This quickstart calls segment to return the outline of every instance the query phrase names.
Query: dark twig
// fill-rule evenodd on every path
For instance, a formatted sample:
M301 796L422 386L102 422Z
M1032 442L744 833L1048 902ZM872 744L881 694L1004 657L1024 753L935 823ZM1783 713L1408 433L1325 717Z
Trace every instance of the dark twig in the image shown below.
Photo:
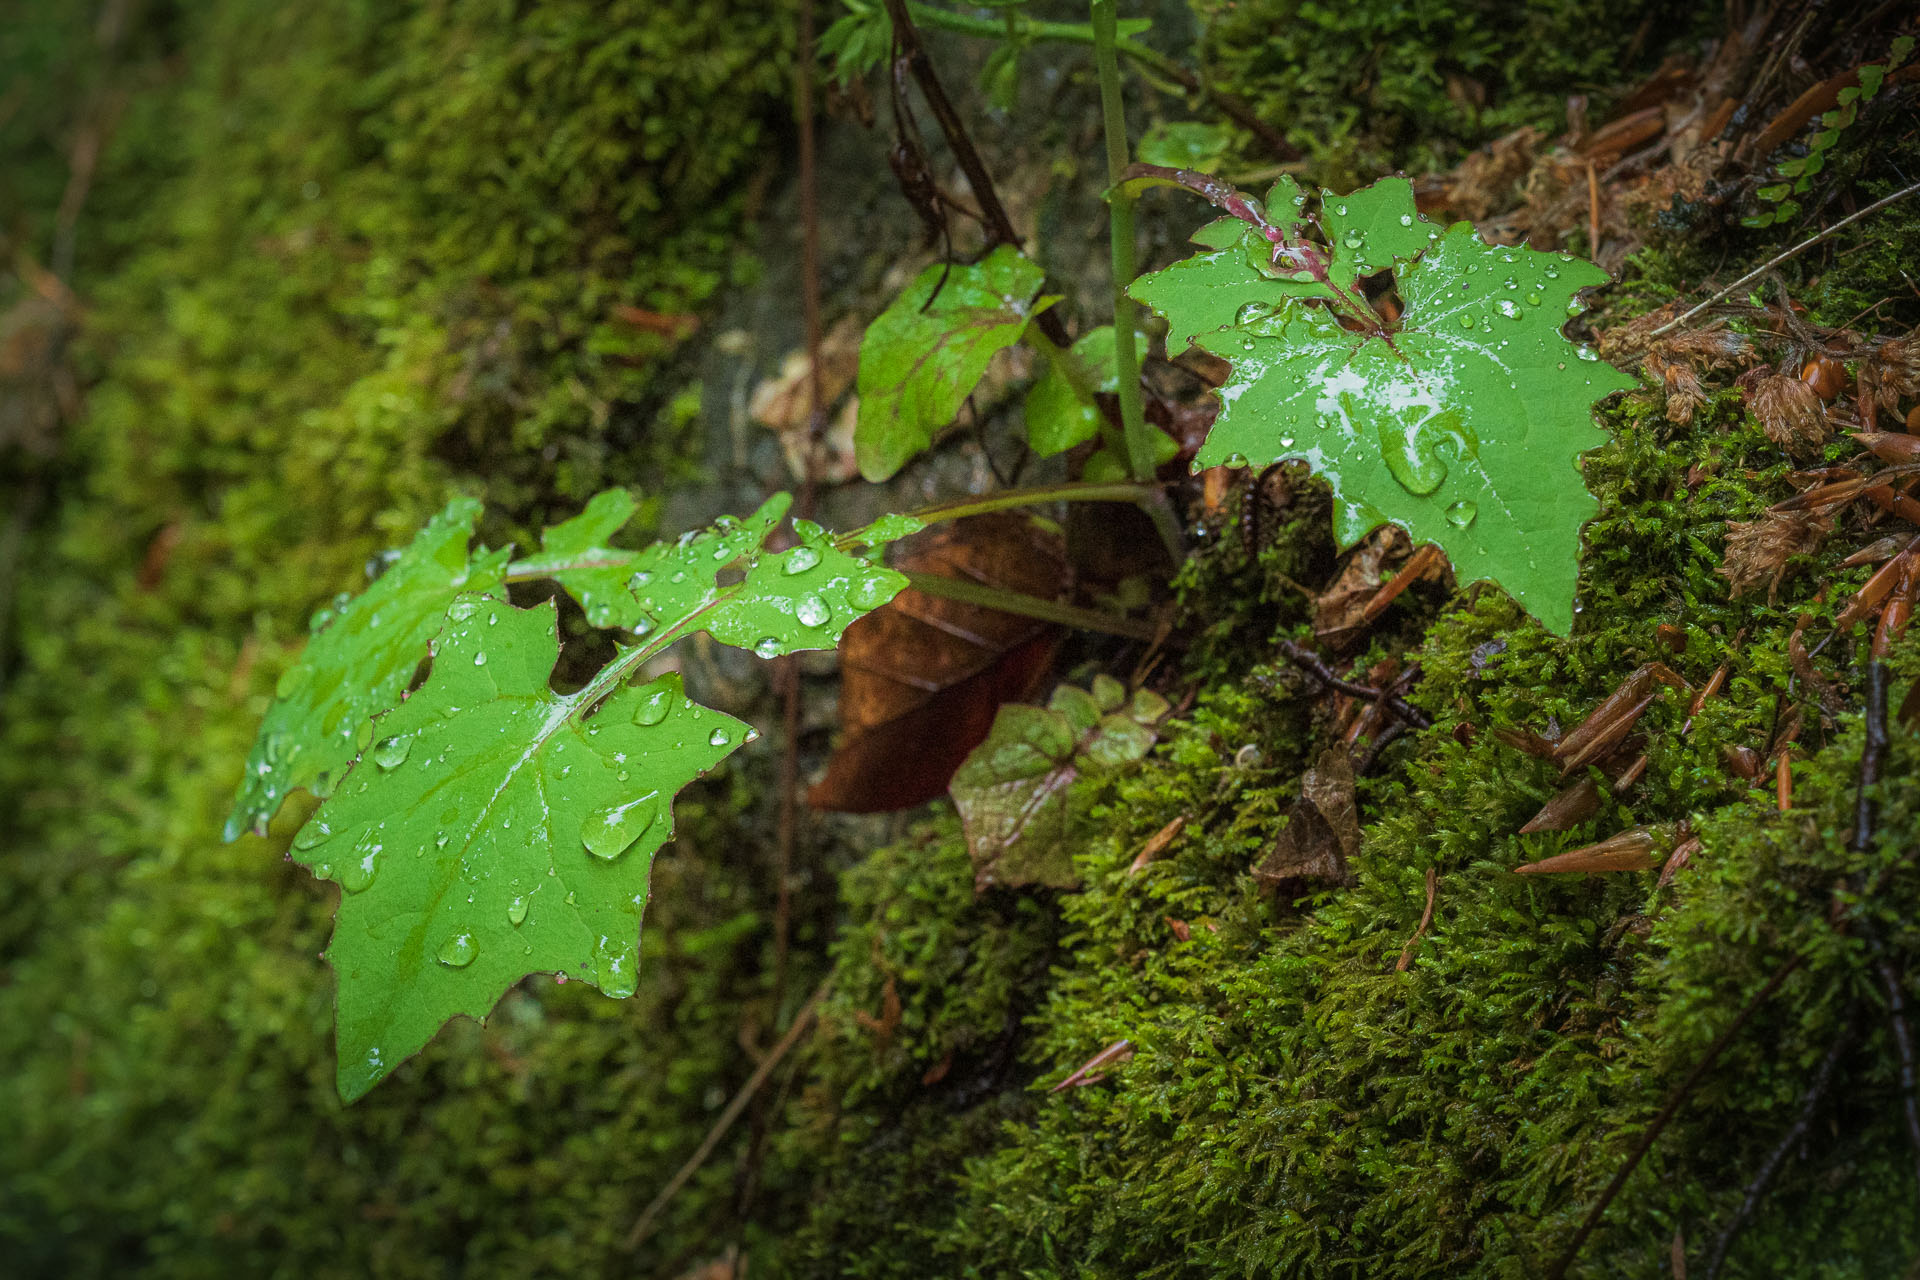
M1760 989L1747 1002L1670 1095L1626 1160L1591 1208L1566 1248L1548 1273L1548 1280L1563 1280L1583 1245L1629 1177L1696 1087L1756 1012L1803 962L1803 956L1795 955L1783 963Z
M1864 723L1865 737L1860 763L1852 847L1857 852L1866 852L1872 840L1875 820L1874 789L1879 780L1889 742L1887 714L1889 671L1883 660L1875 659L1868 664Z
M1915 1152L1917 1184L1920 1187L1920 1089L1916 1082L1916 1065L1913 1038L1905 1012L1903 980L1886 958L1877 938L1872 938L1875 954L1873 965L1887 1000L1887 1016L1898 1059L1904 1121L1909 1141Z
M1346 680L1338 676L1312 651L1288 639L1282 638L1277 643L1282 654L1308 675L1330 689L1377 704L1416 729L1431 728L1431 719L1390 691Z
M999 197L990 174L928 57L904 0L884 0L896 41L979 205L990 248L1002 243L1018 246L1021 242ZM1034 323L1050 342L1064 349L1072 344L1060 317L1051 308L1034 318Z
M1716 1242L1703 1280L1716 1280L1732 1245L1760 1205L1789 1155L1804 1141L1814 1118L1830 1086L1835 1069L1851 1045L1856 1029L1856 1011L1849 1011L1840 1032L1817 1067L1812 1080L1802 1095L1800 1108L1787 1132L1768 1155L1747 1187L1741 1205Z

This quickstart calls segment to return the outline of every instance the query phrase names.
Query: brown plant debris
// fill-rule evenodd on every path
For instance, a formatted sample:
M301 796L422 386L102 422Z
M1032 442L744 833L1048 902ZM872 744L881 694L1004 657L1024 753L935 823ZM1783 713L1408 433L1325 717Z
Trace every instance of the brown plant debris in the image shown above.
M1752 522L1729 522L1727 545L1723 562L1716 571L1728 580L1735 598L1766 583L1769 603L1776 601L1779 587L1792 557L1815 552L1834 525L1832 517L1820 511L1768 511Z

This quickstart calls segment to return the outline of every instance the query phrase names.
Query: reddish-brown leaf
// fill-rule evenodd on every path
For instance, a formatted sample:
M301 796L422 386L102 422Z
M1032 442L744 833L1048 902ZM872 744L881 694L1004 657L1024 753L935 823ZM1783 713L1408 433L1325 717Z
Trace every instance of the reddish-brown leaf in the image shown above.
M1515 871L1525 874L1573 873L1647 870L1660 862L1659 840L1651 830L1636 827L1629 829L1598 843L1586 846L1537 862L1516 867Z
M841 646L842 679L840 709L843 741L830 760L826 776L808 792L815 809L845 812L881 812L913 807L943 795L956 768L987 735L1000 704L1029 698L1043 682L1063 633L1060 627L974 605L932 597L911 589L849 627ZM896 559L897 567L974 581L1037 597L1055 599L1067 581L1067 569L1058 538L1023 516L991 514L940 526L912 541Z

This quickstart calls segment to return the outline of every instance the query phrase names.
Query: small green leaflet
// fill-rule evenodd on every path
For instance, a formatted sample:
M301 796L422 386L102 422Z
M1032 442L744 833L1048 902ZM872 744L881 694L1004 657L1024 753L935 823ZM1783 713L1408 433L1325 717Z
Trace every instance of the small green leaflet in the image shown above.
M1024 406L1030 445L1038 456L1052 456L1100 435L1101 411L1079 399L1068 379L1058 368L1049 367L1030 389ZM1074 343L1071 352L1096 392L1114 393L1118 386L1113 325L1103 325L1089 331ZM1105 446L1086 459L1080 479L1090 482L1128 479L1127 463ZM1149 430L1155 464L1162 464L1178 454L1180 445L1160 429ZM1146 349L1144 334L1138 349Z
M405 670L372 731L353 735L361 753L326 803L294 839L295 858L344 889L329 956L336 969L340 1093L349 1101L363 1094L457 1013L482 1018L509 986L535 971L566 972L618 997L633 994L639 925L652 855L671 834L674 794L752 736L746 725L688 701L674 675L634 689L628 677L671 642L698 631L766 656L835 645L847 625L903 589L906 578L843 548L876 547L920 528L916 519L892 517L839 540L806 521L795 521L797 544L777 552L765 548L791 500L776 494L757 513L635 552L605 545L636 508L628 494L603 494L579 517L545 532L541 554L508 566L505 552L481 554L483 591L445 592L455 551L463 558L475 508L450 509L343 618L363 609L395 574L410 570L411 594L390 588L379 598L418 604L430 588L441 591L445 609L412 652L389 652L385 634L367 626L342 633L357 640L303 660L336 700L360 706L379 692L353 682ZM594 622L638 637L580 691L560 696L549 686L559 651L553 603L520 610L506 602L501 583L550 577L578 596ZM430 651L433 665L424 685L402 700L401 691ZM296 710L275 704L268 721L304 730ZM446 572L423 574L422 557Z
M931 444L934 433L951 422L996 353L1018 343L1030 319L1057 301L1055 297L1035 298L1043 278L1040 268L1009 245L998 246L976 265L936 264L927 267L868 328L861 347L857 380L859 403L854 449L862 475L870 481L884 481Z
M1343 198L1323 192L1319 221L1325 244L1304 239L1299 222L1271 233L1245 220L1237 243L1228 241L1223 219L1206 227L1213 249L1135 283L1133 295L1170 319L1174 333L1231 362L1232 374L1218 393L1222 410L1193 468L1302 459L1328 478L1336 496L1336 534L1344 547L1389 520L1446 551L1462 583L1492 578L1556 633L1570 630L1580 528L1598 508L1579 476L1576 459L1606 439L1590 418L1593 401L1634 382L1560 334L1579 289L1608 279L1601 269L1567 255L1485 244L1466 222L1441 231L1419 217L1405 179L1389 179ZM1365 302L1359 277L1390 268L1404 308L1397 325L1381 320ZM1286 183L1268 203L1282 209L1299 195Z
M978 888L1035 884L1066 888L1077 884L1078 877L1068 857L1070 828L1077 815L1072 803L1071 786L1082 774L1115 770L1142 758L1157 739L1157 724L1170 710L1165 699L1149 690L1138 690L1129 701L1123 685L1103 674L1094 680L1091 692L1068 685L1057 687L1046 708L1019 704L1001 706L986 740L970 754L952 779L950 792L962 820Z
M313 636L299 660L282 675L247 761L244 779L223 833L229 842L249 828L263 830L291 789L305 787L324 796L366 744L370 718L396 705L426 653L429 640L442 629L448 604L463 590L502 599L507 552L469 554L468 545L480 503L459 497L433 518L399 557L360 597L315 614Z

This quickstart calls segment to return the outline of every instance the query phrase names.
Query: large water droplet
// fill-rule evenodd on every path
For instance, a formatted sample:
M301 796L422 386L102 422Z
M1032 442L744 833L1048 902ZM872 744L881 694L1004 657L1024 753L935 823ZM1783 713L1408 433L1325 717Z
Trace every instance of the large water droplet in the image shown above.
M482 651L476 653L473 663L476 667L485 666L487 659L485 653Z
M754 645L754 652L763 659L771 659L778 656L781 651L781 643L776 637L768 636L761 639Z
M397 767L407 759L414 741L413 735L395 735L384 738L373 746L371 756L375 763L383 769L389 770Z
M1250 464L1248 458L1243 454L1236 452L1231 454L1224 460L1222 465L1230 467L1247 468Z
M1519 306L1508 299L1500 299L1496 305L1500 313L1507 318L1518 318L1521 313Z
M803 545L793 548L787 555L782 564L783 574L794 575L804 573L816 567L821 561L820 553L812 546Z
M1399 220L1400 224L1404 227L1408 227L1412 226L1414 220L1412 215L1408 214L1401 214Z
M456 623L466 621L476 612L476 605L472 600L464 599L458 599L449 606L447 616L449 620Z
M820 596L808 595L801 600L796 609L796 617L804 625L811 627L819 627L825 625L832 617L831 609Z
M596 983L604 995L614 998L628 998L636 991L636 958L631 949L614 943L610 938L603 936L596 946L595 958L597 975Z
M709 736L709 744L716 747L726 746L731 740L731 736L725 728L715 728Z
M1364 242L1364 237L1358 230L1350 229L1344 234L1342 243L1348 250L1358 250Z
M293 838L292 847L303 851L313 849L330 839L333 833L328 825L316 818L308 822Z
M1465 528L1471 525L1477 517L1477 504L1471 500L1464 500L1453 503L1446 509L1445 516L1449 523L1458 528Z
M1273 315L1277 309L1273 304L1261 301L1253 301L1242 305L1235 313L1234 321L1235 325L1248 325Z
M622 805L613 806L590 814L583 823L581 838L587 850L595 856L610 860L618 857L630 847L654 824L658 811L658 792L656 791Z
M1383 417L1377 421L1376 431L1383 458L1396 482L1411 494L1424 496L1437 490L1448 474L1448 463L1443 451L1457 458L1477 453L1477 442L1465 428L1457 413L1439 413L1413 426Z
M639 699L632 716L634 723L643 727L649 727L660 724L670 713L674 700L674 690L669 683L661 682L641 690Z
M1460 317L1460 326L1464 329L1471 330L1475 324L1475 319L1471 312L1463 312Z
M512 897L507 908L507 917L511 925L517 927L523 924L528 914L530 903L529 896L523 894Z
M1582 361L1593 362L1598 360L1597 354L1592 349L1584 347L1580 347L1576 349L1576 357Z
M1541 295L1536 292L1530 292L1525 296L1525 301L1531 306L1539 306L1542 301Z
M437 958L440 963L452 968L463 968L472 963L477 956L478 949L477 944L471 933L463 930L451 936L442 944L437 953Z
M893 592L891 586L876 574L872 576L863 576L854 583L849 593L849 600L857 608L865 610L877 608L891 599Z

